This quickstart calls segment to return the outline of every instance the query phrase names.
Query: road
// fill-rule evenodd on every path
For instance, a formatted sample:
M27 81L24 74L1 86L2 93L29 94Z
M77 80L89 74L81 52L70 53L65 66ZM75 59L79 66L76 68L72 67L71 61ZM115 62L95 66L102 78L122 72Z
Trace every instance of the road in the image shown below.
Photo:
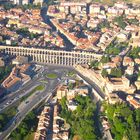
M105 93L104 95L103 91L100 91L102 90L98 87L99 86L95 84L97 83L95 83L86 77L84 76L79 72L75 70L77 74L89 84L91 85L91 87L95 89L102 98L105 98Z
M37 76L40 78L38 79L43 78L48 81L46 85L44 86L46 87L44 91L42 92L40 92L36 93L27 99L29 101L23 105L21 106L19 111L11 121L9 122L0 136L0 140L3 140L8 137L11 132L16 128L25 117L27 114L29 112L37 105L42 101L44 100L54 92L56 88L62 81L60 79L64 76L65 76L67 70L63 68L59 67L55 68L57 67L49 67L49 69L45 69L43 73L41 73ZM57 78L55 79L50 79L44 76L44 73L55 73L57 74Z
M37 81L41 78L39 77L35 77L32 79L27 83L20 88L22 89L19 89L19 90L15 92L10 94L11 95L7 95L5 98L4 96L5 100L1 103L0 104L0 113L2 113L6 108L10 107L21 98L29 93L32 89L33 88L39 83ZM42 72L45 73L45 70Z
M57 86L62 82L61 80L66 76L67 72L72 70L74 69L70 67L56 66L57 65L49 66L51 65L47 66L44 65L44 67L42 71L35 77L22 89L15 95L14 96L21 94L21 90L23 92L27 92L30 88L31 90L31 86L35 86L35 85L39 84L39 80L42 79L46 80L48 82L45 85L46 88L45 89L42 93L36 93L27 99L28 101L28 102L21 105L19 111L13 119L9 122L0 136L0 140L3 140L8 137L8 136L20 123L25 117L28 112L30 111L43 100L45 99L53 93ZM88 82L92 87L96 89L99 94L103 97L104 96L102 92L95 84L85 77L83 77L80 73L76 71L80 76L82 78ZM55 73L57 74L57 78L55 79L50 79L46 77L45 76L46 73Z
M52 27L53 32L56 32L56 30L55 26L51 23L50 18L47 14L48 7L47 9L47 7L43 7L41 10L41 15L45 23L49 25L51 27ZM66 51L70 51L73 50L74 46L67 38L67 36L66 38L63 34L62 35L59 31L58 34L62 39L63 37L65 49ZM58 49L56 47L53 49Z

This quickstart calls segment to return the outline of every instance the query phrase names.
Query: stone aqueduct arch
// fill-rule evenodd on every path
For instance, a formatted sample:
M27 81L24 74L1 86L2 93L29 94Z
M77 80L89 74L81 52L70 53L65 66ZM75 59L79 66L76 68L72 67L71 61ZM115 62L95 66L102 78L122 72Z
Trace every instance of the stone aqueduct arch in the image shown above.
M37 62L46 63L57 64L62 65L66 65L71 66L77 64L86 64L90 62L91 60L96 59L96 60L101 59L101 56L103 56L99 54L95 54L90 52L81 51L83 52L77 51L70 51L72 52L64 51L51 50L45 49L32 48L22 47L4 46L0 46L0 49L5 50L3 51L7 54L18 56L19 55L23 56L27 56L32 57L33 61Z

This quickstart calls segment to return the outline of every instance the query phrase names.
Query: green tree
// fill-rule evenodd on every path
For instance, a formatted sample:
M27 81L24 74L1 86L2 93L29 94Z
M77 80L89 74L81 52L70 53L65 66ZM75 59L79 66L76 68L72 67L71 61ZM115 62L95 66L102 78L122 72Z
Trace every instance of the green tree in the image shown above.
M136 117L136 121L140 128L140 109L136 109L135 111Z
M63 97L61 100L60 104L61 104L62 109L67 109L66 102L66 97Z
M121 52L120 48L116 47L110 48L112 47L106 47L108 48L104 51L108 54L113 55L117 55Z
M103 69L101 73L101 74L103 77L107 77L108 75L108 73L106 69Z
M98 25L99 30L100 29L105 28L110 28L110 24L107 20L103 22Z
M108 105L107 108L107 115L109 119L112 119L114 115L115 111L115 107L111 105Z
M138 46L137 48L133 48L130 52L129 56L135 59L135 58L139 58L140 48Z
M99 63L98 61L94 60L92 62L91 60L90 66L93 68L98 69Z
M139 24L139 19L138 21L135 17L135 19L127 19L127 21L129 24L133 24L138 26Z
M99 61L104 64L105 63L107 63L111 61L110 57L108 56L102 56L101 60Z
M9 3L5 3L4 6L5 11L6 10L10 10L10 9L15 7L13 4Z
M127 24L126 24L124 19L123 16L118 16L120 17L115 17L114 20L114 22L118 22L116 23L118 24L120 28L124 29L125 28Z
M137 120L136 114L139 114L139 110L131 110L128 106L128 105L124 103L120 104L111 105L106 103L102 104L105 106L106 116L107 114L111 127L111 132L113 133L114 137L115 140L120 140L125 137L126 138L128 138L130 140L139 140L140 136L139 128L140 130L139 123L135 120ZM139 116L138 119L139 121Z
M64 118L71 126L70 133L72 138L74 135L78 135L82 140L96 140L98 139L96 135L95 134L95 126L93 118L94 118L94 113L96 109L95 105L91 100L89 96L83 97L85 96L76 96L75 100L78 104L77 109L74 111L73 112L69 111L68 110L66 106L66 97L65 99L63 98L60 103L62 108L61 115L62 113Z
M111 71L110 75L115 77L119 77L117 78L122 77L122 70L119 68L112 68Z

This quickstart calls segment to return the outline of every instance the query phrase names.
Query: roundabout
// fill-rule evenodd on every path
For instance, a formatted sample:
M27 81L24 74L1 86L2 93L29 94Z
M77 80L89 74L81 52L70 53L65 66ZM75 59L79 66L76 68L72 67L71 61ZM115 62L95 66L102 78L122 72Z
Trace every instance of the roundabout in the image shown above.
M56 79L57 78L57 74L53 73L50 73L46 74L46 77L50 79Z

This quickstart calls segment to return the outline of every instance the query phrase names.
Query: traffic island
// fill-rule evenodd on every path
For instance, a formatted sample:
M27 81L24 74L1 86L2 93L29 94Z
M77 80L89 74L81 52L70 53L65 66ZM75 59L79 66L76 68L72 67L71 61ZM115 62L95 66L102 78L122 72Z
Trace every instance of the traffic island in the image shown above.
M21 102L26 100L26 99L32 95L37 92L42 92L45 88L45 86L43 85L39 85L35 87L30 93L25 96L21 98Z
M57 78L57 74L53 73L48 73L50 74L46 74L46 77L50 79L56 79Z

